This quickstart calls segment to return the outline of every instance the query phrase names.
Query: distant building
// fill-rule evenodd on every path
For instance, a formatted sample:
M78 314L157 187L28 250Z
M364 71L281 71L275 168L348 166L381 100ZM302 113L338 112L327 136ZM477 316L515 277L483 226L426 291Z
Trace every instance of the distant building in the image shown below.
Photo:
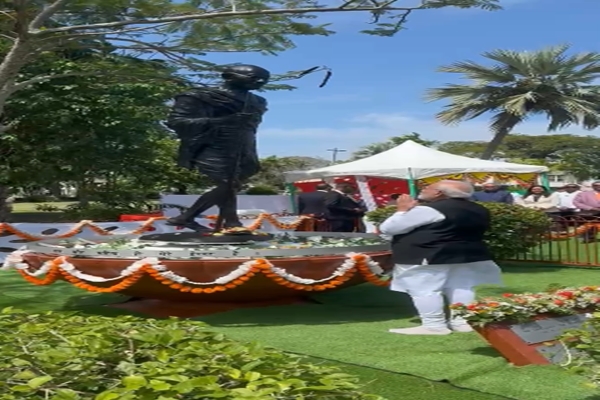
M577 179L571 174L565 172L559 171L550 171L547 176L548 178L550 188L556 189L564 186L568 184L579 183Z

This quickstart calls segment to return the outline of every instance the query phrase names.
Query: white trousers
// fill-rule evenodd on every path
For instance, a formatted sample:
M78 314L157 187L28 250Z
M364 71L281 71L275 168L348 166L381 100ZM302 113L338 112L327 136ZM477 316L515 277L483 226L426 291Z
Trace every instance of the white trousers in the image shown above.
M405 265L399 264L395 265L391 285L391 290L405 292L410 295L424 327L433 328L446 328L449 323L454 326L459 326L465 324L464 320L453 317L448 322L446 304L461 303L472 303L475 299L474 287L483 284L502 284L501 277L501 270L492 260L479 262L460 264L414 265Z

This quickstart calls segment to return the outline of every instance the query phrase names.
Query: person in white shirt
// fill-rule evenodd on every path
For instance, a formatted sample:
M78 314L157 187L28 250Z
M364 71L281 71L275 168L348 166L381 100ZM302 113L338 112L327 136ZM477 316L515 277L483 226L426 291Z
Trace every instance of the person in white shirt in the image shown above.
M521 199L517 200L517 204L527 208L539 210L548 213L558 213L560 201L559 198L559 193L551 193L546 187L539 185L533 185L526 192Z
M558 193L559 201L559 205L558 207L561 212L561 215L570 214L580 211L573 203L574 198L581 192L579 185L575 184L569 184L563 187L564 191Z
M469 182L445 180L428 186L421 191L418 198L426 202L423 206L406 194L397 199L397 212L380 225L379 230L384 237L391 237L394 266L391 290L410 294L422 322L421 326L398 329L389 329L391 333L410 335L446 335L455 332L471 332L471 328L463 319L455 318L448 320L445 303L472 303L475 299L474 287L483 284L501 284L501 271L494 261L483 238L490 226L491 214L484 206L469 200L473 194L473 187Z

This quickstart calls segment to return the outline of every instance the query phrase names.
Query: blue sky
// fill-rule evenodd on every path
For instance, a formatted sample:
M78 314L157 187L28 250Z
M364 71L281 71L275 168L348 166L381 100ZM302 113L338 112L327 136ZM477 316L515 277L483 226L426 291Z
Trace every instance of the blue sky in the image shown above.
M262 156L274 155L283 156L298 155L331 158L326 150L335 147L346 149L341 158L364 145L411 132L419 132L424 138L444 141L490 139L486 118L464 123L457 127L446 127L436 122L434 116L445 103L425 103L422 98L426 89L457 81L455 76L436 72L437 66L468 59L481 62L480 53L498 48L518 50L531 50L564 43L572 44L572 51L598 51L598 16L600 12L600 0L504 0L505 10L497 12L451 9L421 11L412 15L406 29L393 38L381 38L357 33L367 27L368 15L347 14L334 16L328 15L322 20L335 23L332 28L338 33L328 38L318 37L296 39L297 48L274 57L240 53L209 56L210 61L221 63L240 62L260 65L274 72L282 72L325 65L333 69L335 75L324 89L317 88L323 75L316 74L295 82L299 88L291 92L265 93L271 107L259 131L259 151ZM543 119L530 121L518 128L517 132L534 135L545 133L545 123ZM563 133L588 134L576 127L567 129Z

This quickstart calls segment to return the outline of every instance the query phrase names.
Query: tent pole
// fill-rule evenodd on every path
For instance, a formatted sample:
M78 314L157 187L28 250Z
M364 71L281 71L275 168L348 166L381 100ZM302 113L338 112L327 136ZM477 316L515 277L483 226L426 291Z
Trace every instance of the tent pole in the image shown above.
M297 189L293 183L286 183L285 185L289 194L289 196L291 204L291 209L293 214L297 214L298 213L298 209L297 205L296 198Z
M540 184L548 189L550 189L550 183L549 181L547 172L544 172L540 174L539 177Z
M409 189L409 193L411 197L415 198L417 195L417 187L416 182L413 176L412 171L409 167L408 169L408 173L409 177L408 181Z

